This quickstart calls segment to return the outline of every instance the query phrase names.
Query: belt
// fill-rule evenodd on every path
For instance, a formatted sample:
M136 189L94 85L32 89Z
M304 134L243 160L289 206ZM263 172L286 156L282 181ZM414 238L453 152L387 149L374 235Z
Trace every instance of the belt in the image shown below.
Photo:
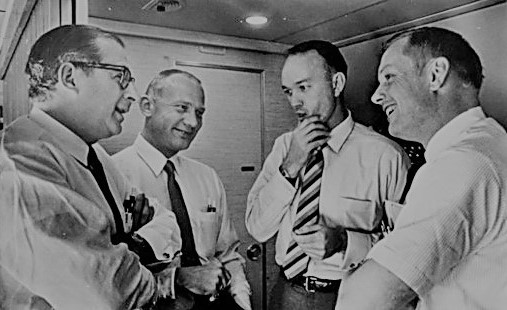
M301 275L289 280L288 281L292 284L303 287L306 291L311 293L316 292L337 292L340 286L341 280L333 280L321 279L311 276L305 276Z

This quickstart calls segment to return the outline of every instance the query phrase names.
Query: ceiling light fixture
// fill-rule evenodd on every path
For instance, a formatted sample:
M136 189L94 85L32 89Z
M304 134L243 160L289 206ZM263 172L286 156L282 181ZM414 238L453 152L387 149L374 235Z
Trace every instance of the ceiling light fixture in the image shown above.
M251 25L263 25L267 23L268 22L268 18L264 16L260 15L252 15L254 16L250 16L245 19L246 22Z

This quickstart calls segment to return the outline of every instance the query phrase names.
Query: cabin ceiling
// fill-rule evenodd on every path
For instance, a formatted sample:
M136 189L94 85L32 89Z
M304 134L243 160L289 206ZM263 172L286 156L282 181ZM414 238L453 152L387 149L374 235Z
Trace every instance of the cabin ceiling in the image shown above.
M468 7L476 7L481 4L490 5L500 1L476 0L184 0L183 8L174 12L159 12L155 10L142 10L143 6L153 0L89 0L89 16L133 23L159 26L183 30L208 33L289 44L293 44L310 39L322 39L334 42L346 41L360 36L364 34L392 28L414 20L423 20L435 15L442 16L448 12L451 16L453 11L464 10ZM266 25L253 27L244 21L249 14L265 14L270 20ZM179 0L157 0L162 2L181 1Z

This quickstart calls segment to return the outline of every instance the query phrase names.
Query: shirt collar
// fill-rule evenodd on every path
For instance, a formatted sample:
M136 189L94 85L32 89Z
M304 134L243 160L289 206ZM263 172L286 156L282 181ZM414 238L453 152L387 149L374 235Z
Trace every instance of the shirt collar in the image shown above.
M59 142L59 146L62 150L75 158L86 166L87 166L88 145L78 136L68 128L48 114L42 110L34 106L29 113L28 117L48 132Z
M353 121L350 110L348 114L347 118L331 130L330 137L327 143L332 150L337 154L351 133L354 127L355 122Z
M151 144L140 134L139 134L133 144L137 153L144 161L156 176L159 176L163 170L167 162L168 158L157 149ZM177 153L169 159L172 161L175 166L176 175L177 174L179 165L179 158Z
M470 109L458 115L435 133L428 143L425 154L426 161L429 161L435 158L441 152L454 142L459 139L459 136L469 128L473 123L486 118L485 114L480 106Z

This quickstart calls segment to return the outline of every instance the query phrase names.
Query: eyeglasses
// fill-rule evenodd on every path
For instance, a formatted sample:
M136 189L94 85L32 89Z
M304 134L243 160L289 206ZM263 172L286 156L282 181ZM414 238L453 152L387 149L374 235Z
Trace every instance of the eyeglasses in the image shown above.
M115 65L111 64L94 62L78 61L70 61L70 63L79 66L83 66L102 69L111 70L116 71L121 73L119 81L119 84L122 90L126 89L130 83L135 81L135 78L133 78L131 72L128 67L121 65Z

